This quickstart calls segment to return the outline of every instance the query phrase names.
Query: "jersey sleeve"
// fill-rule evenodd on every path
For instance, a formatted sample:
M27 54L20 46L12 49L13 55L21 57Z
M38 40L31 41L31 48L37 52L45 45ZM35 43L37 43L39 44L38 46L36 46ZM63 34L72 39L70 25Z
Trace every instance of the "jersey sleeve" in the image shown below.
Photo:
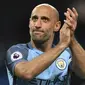
M69 66L69 69L72 69L72 53L70 48L65 49L68 51L70 55L69 58L68 62Z
M6 63L8 68L13 75L14 73L14 68L16 64L23 61L27 61L28 51L28 47L27 49L26 45L16 45L12 46L12 47L8 49L6 59Z

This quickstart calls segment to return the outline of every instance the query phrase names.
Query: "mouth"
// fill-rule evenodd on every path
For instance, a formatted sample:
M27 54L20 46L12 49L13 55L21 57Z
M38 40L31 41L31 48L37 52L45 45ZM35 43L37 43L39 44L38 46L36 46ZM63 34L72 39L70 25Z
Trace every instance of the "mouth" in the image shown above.
M35 31L32 33L37 34L43 34L43 32L41 31Z

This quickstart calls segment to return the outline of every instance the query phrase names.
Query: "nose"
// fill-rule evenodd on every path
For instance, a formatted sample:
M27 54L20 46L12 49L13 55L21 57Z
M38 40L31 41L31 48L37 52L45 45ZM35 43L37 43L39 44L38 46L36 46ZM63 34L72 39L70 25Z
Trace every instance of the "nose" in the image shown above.
M35 23L35 27L37 28L41 28L41 20L39 18Z

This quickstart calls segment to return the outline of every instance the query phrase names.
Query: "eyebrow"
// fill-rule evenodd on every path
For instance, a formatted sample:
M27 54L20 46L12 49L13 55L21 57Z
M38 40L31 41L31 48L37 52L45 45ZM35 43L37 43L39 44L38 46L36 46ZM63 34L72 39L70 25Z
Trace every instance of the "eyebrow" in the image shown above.
M46 16L41 16L41 20L42 19L50 20L50 18ZM39 16L35 15L30 18L32 19L38 19L38 17Z
M50 18L46 16L42 16L41 19L50 20Z
M38 17L39 16L35 15L30 18L32 19L38 19Z

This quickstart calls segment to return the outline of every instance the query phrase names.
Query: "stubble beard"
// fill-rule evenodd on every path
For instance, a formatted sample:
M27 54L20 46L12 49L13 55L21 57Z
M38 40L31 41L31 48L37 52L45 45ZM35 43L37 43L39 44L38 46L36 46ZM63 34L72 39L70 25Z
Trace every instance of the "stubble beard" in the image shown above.
M39 44L43 44L49 40L50 36L44 35L45 36L41 36L31 35L31 39L32 39L34 43Z

